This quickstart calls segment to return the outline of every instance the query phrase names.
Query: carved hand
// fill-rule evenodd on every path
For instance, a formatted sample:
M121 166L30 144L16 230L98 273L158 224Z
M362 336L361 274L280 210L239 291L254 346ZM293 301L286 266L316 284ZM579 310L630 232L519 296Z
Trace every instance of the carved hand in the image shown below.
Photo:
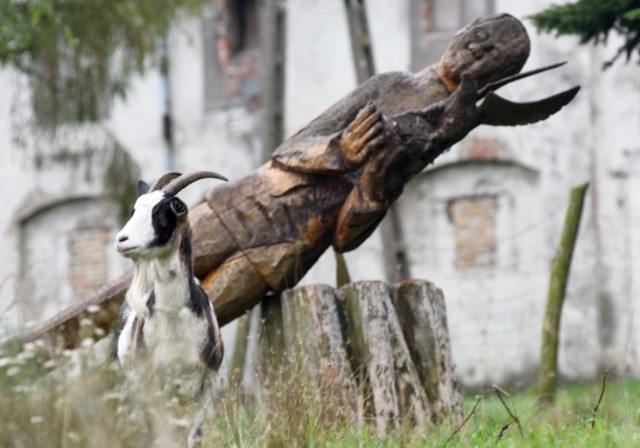
M368 102L365 106L361 108L353 121L345 128L340 137L340 143L345 160L351 165L358 166L383 144L385 139L385 126L384 119L381 113L372 102Z

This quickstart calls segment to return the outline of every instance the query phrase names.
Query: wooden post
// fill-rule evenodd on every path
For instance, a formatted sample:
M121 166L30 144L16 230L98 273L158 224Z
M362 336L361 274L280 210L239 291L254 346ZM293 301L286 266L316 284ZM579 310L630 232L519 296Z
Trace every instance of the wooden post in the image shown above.
M286 14L286 10L283 2L276 0L265 0L263 22L263 64L264 69L263 80L263 132L262 136L263 156L264 161L269 160L272 151L280 145L284 138L284 108L285 86Z
M282 296L282 309L285 338L288 355L296 358L296 362L303 362L307 364L304 368L312 369L319 389L332 395L332 399L339 405L332 409L340 409L341 417L347 420L353 420L358 413L357 387L350 368L335 289L326 285L313 285L285 291Z
M262 99L262 161L266 162L271 158L271 154L282 142L284 138L285 71L286 53L286 11L285 6L280 0L265 0L262 18L262 64L263 68ZM250 332L250 337L259 338L261 343L255 348L260 352L255 354L254 360L258 381L270 381L277 380L271 360L283 358L284 352L271 353L275 350L283 350L282 319L280 296L267 296L256 312L261 315L261 323ZM281 375L285 369L281 369L276 375Z
M246 314L237 320L237 324L235 340L230 365L230 372L229 383L241 387L243 383L243 375L246 357L247 347L247 340L249 333L249 314Z
M386 283L372 281L352 283L339 290L343 294L348 326L348 337L352 350L352 365L361 371L361 377L366 384L365 391L369 389L378 432L383 433L392 428L397 429L402 420L420 424L430 421L430 411L425 391L421 386L419 377L400 327L390 296L390 290Z
M463 406L454 375L454 366L452 361L443 292L429 281L407 280L396 285L393 290L392 300L405 340L431 407L432 418L435 423L450 421L458 425L463 414Z
M261 303L261 307L263 342L263 352L267 361L274 359L285 359L285 350L284 329L280 295L270 295ZM273 371L275 366L270 365L268 361L265 367L267 371Z
M360 84L372 76L376 73L372 47L372 43L369 31L365 0L344 0L345 4L354 64L358 84Z
M353 59L357 82L359 85L376 74L372 45L372 41L369 31L366 6L365 0L345 0L346 11L349 28ZM396 205L392 203L388 210L387 218L380 224L387 280L392 283L409 278L410 274L399 213Z
M551 404L555 399L558 373L557 368L559 337L561 314L568 282L573 252L577 237L583 209L584 200L588 187L588 183L571 190L570 200L566 215L564 227L558 249L552 265L546 308L543 325L541 358L538 376L538 402L545 404Z

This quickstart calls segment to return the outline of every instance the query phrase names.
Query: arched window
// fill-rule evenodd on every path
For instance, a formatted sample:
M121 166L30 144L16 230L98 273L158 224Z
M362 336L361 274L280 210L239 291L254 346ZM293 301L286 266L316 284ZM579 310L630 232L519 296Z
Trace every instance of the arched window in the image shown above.
M485 385L487 381L523 372L536 362L543 301L548 279L548 254L546 242L547 219L544 215L537 171L510 161L488 160L469 160L438 166L419 175L406 186L405 191L398 201L412 277L429 279L444 291L447 303L447 311L453 355L462 382L471 386Z
M126 261L115 252L112 242L119 226L117 221L118 211L114 205L96 198L80 198L57 203L37 211L22 221L20 227L21 238L20 257L20 281L18 287L18 323L41 320L53 316L74 301L81 299L95 290L126 267Z

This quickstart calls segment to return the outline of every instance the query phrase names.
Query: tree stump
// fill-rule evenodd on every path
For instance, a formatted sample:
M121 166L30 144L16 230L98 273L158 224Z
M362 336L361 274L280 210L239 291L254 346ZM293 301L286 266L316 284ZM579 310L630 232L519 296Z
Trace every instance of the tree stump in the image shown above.
M262 368L266 378L274 378L276 365L286 372L285 377L310 372L311 382L321 395L337 402L343 418L349 421L362 417L373 420L379 435L398 428L404 423L419 425L447 421L459 423L463 417L462 400L455 381L448 334L443 293L427 281L408 280L391 287L384 282L372 281L350 283L338 289L325 285L304 286L285 291L278 300L271 300L263 305L263 329L261 333L263 352Z

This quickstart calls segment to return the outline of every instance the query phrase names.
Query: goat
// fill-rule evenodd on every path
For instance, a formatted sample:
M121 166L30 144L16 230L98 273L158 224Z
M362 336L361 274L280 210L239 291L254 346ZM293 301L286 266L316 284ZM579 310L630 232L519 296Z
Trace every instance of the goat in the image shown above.
M200 171L190 174L166 173L150 187L142 181L138 181L138 197L132 208L132 216L116 237L116 250L134 261L134 275L121 309L120 324L114 340L117 344L114 348L117 359L126 371L131 372L134 379L148 384L150 379L165 391L175 392L181 398L201 406L193 422L188 438L188 445L193 446L200 437L208 388L207 383L218 370L222 361L223 347L218 324L212 305L193 273L191 229L187 217L187 206L175 195L185 187L202 178L226 179L217 173L206 171Z

